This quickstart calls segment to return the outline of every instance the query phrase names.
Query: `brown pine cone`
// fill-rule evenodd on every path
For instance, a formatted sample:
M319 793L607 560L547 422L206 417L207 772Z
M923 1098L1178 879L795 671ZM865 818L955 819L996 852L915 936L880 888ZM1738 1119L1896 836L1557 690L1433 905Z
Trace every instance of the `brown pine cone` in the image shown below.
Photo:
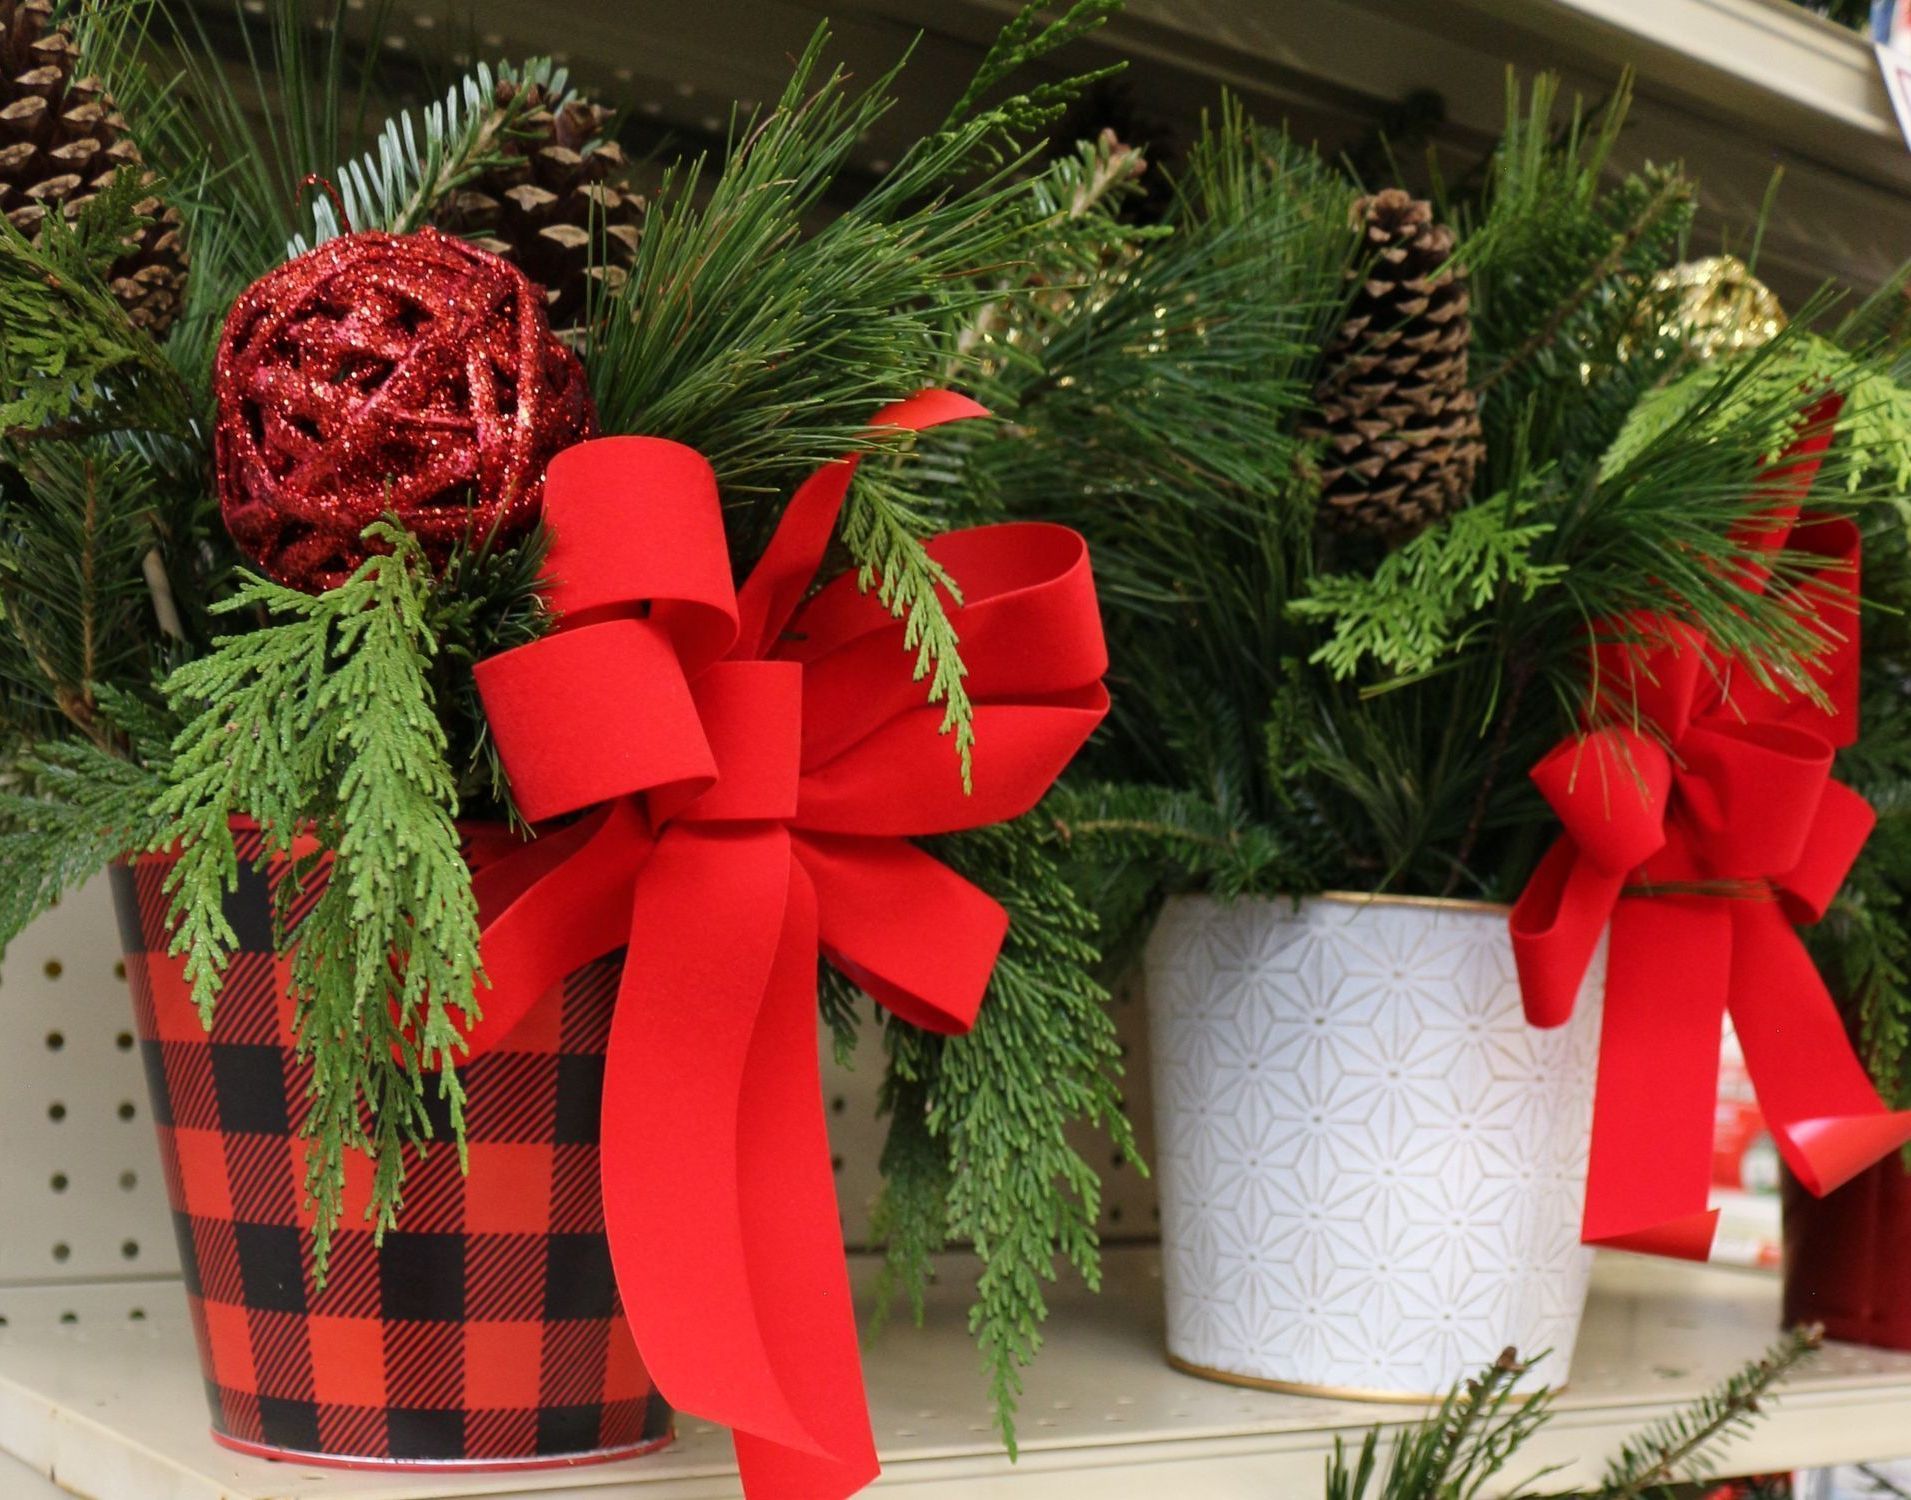
M79 58L70 30L51 25L52 0L0 0L0 212L31 239L50 213L60 212L70 219L123 168L150 177L119 113L96 79L76 76ZM144 223L109 272L110 286L135 324L161 338L179 315L185 284L187 260L178 211L154 196L137 204Z
M587 309L590 282L597 277L611 290L622 284L634 259L646 205L627 185L628 163L619 145L605 134L614 111L577 97L558 102L542 84L534 84L507 147L508 159L450 196L432 221L511 261L545 289L552 328L566 330L581 322ZM497 103L501 109L515 102L520 84L507 79L497 85ZM604 237L603 264L592 265L592 236Z
M1396 188L1356 200L1352 213L1363 240L1361 260L1348 276L1360 284L1328 349L1314 397L1317 415L1304 434L1323 440L1321 518L1334 530L1403 540L1467 503L1484 452L1476 398L1468 383L1469 299L1464 270L1451 262L1455 240L1450 229L1433 221L1430 205Z

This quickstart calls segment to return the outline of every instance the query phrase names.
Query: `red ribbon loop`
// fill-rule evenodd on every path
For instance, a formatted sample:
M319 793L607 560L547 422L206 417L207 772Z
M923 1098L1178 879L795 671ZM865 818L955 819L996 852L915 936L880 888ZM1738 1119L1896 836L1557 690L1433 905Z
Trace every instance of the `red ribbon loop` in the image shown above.
M1729 1008L1765 1116L1785 1161L1812 1192L1825 1193L1911 1138L1911 1114L1887 1111L1853 1052L1835 1007L1792 925L1823 916L1870 830L1874 817L1862 798L1830 777L1835 753L1856 735L1858 535L1849 522L1799 515L1829 437L1836 402L1813 407L1806 432L1763 478L1753 504L1766 503L1740 535L1772 551L1787 544L1824 561L1799 587L1828 650L1814 668L1826 705L1787 685L1755 683L1686 625L1635 618L1594 646L1595 700L1608 720L1636 707L1640 728L1599 727L1554 748L1532 773L1566 830L1523 891L1509 922L1528 1019L1545 1026L1566 1020L1600 937L1610 923L1610 956L1584 1224L1586 1241L1699 1259L1708 1255L1716 1216L1706 1208L1721 1023ZM1764 589L1772 572L1765 564L1746 571L1747 587Z
M496 1044L544 991L582 961L629 946L606 1067L601 1161L612 1255L637 1343L660 1389L676 1406L733 1427L747 1492L774 1500L835 1500L876 1474L817 1076L815 961L819 951L906 1021L954 1033L972 1025L1008 924L1000 905L905 839L1014 817L1032 806L1106 713L1106 658L1085 545L1064 528L1005 525L938 539L932 550L964 595L953 607L978 728L972 794L903 644L903 625L849 578L802 602L834 529L857 461L835 462L802 485L752 577L733 596L715 481L698 454L663 440L614 437L562 453L545 480L552 601L563 613L554 635L478 664L477 682L518 802L535 819L596 809L486 866L476 878L492 994L470 1039L474 1052ZM964 397L929 391L880 413L877 424L919 428L984 414Z

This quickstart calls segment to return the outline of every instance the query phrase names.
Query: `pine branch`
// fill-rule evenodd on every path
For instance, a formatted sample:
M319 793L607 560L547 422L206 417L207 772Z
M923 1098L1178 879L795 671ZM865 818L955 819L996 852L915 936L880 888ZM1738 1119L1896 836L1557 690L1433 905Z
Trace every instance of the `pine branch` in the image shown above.
M1732 1376L1685 1411L1654 1425L1644 1435L1627 1443L1609 1466L1594 1500L1641 1500L1661 1486L1695 1478L1703 1467L1716 1459L1722 1447L1746 1431L1761 1412L1763 1399L1820 1348L1823 1330L1811 1328L1790 1332L1757 1361Z
M881 451L896 434L869 432L865 422L879 407L947 377L963 319L985 299L976 286L1024 246L1026 140L1084 80L1042 84L989 106L981 102L1003 79L1101 23L1110 0L1081 0L1059 22L1043 23L1033 5L1010 25L939 132L913 145L866 195L814 232L805 222L843 174L855 142L891 107L900 67L853 93L841 71L823 72L828 33L819 28L776 104L741 127L720 173L705 191L701 161L668 173L651 206L628 281L594 309L587 360L603 428L671 437L695 447L711 461L725 490L734 559L746 566L768 538L776 500L813 467L850 452ZM922 547L924 520L890 477L860 475L842 514L843 535L863 584L908 624L904 639L968 778L974 725L956 633L946 607L954 586Z
M392 551L369 558L345 585L316 598L251 578L221 612L261 611L274 622L222 640L211 654L179 668L164 686L169 702L192 717L176 741L174 762L157 809L166 829L153 846L180 845L167 881L175 926L172 943L203 1015L209 1018L236 939L222 908L238 877L232 820L250 817L265 835L261 864L294 859L278 894L283 912L320 880L325 885L308 917L280 940L288 954L300 1051L314 1066L311 1109L303 1124L320 1265L341 1216L345 1152L362 1150L376 1164L370 1216L380 1233L396 1221L408 1144L422 1147L432 1128L423 1096L432 1069L462 1152L462 1092L453 1063L463 1045L455 1018L475 1020L478 939L475 907L453 820L458 805L429 677L436 644L427 621L430 567L414 538L383 523L367 533ZM295 854L295 843L313 835L321 855Z

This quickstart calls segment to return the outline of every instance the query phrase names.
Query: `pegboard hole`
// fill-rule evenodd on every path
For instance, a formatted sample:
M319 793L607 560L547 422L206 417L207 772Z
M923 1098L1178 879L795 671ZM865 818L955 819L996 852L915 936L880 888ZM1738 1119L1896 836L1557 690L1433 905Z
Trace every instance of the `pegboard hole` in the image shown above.
M63 1325L74 1325L79 1321L77 1312L70 1310L62 1312L59 1316L59 1322Z
M117 979L124 981L127 976L126 965L124 959L115 961L113 968L114 974Z
M46 961L43 968L46 978L56 980L63 975L63 964L59 959L53 958Z
M136 1112L134 1104L130 1101L122 1101L116 1111L118 1118L123 1121L130 1121L135 1118Z
M65 1045L65 1038L62 1032L55 1030L47 1033L45 1039L45 1047L52 1052L57 1052L63 1049Z
M130 1321L137 1322L145 1321L147 1315L145 1311L142 1307L135 1307L129 1310L128 1317Z
M67 1111L66 1107L62 1102L54 1101L48 1106L48 1115L51 1120L57 1123L63 1121L66 1117Z
M133 1191L138 1186L138 1176L136 1172L129 1169L119 1174L118 1185L124 1191Z
M847 1106L847 1099L841 1095L831 1098L830 1105L831 1112L838 1115L845 1113Z
M72 1253L70 1245L65 1242L56 1242L52 1247L51 1253L54 1261L64 1263L69 1259Z
M115 1044L118 1049L123 1052L131 1051L135 1043L135 1039L132 1033L127 1031L122 1031L115 1037Z
M130 1261L137 1259L140 1253L140 1244L135 1240L129 1238L121 1243L120 1252L123 1258Z
M839 1174L843 1169L845 1162L844 1156L838 1154L833 1154L831 1158L832 1171Z
M56 1193L62 1193L66 1191L70 1184L68 1176L63 1172L56 1172L51 1176L49 1183L51 1190Z

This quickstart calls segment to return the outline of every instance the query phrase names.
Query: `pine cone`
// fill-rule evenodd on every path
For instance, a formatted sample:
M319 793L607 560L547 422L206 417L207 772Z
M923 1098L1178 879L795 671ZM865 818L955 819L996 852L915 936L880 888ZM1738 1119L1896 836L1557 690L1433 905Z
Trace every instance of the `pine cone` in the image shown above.
M96 78L74 76L80 58L70 30L50 25L52 0L0 0L0 212L31 239L50 212L59 211L70 219L123 168L150 177L120 115ZM178 212L155 196L137 204L146 222L108 273L111 287L135 324L162 338L179 313L188 265Z
M590 280L600 277L612 291L622 283L635 256L645 205L626 185L628 165L620 146L603 134L614 112L576 97L560 104L538 83L518 118L516 136L507 146L509 159L450 196L433 218L438 227L463 236L510 261L546 289L547 311L553 329L573 328L585 315ZM520 85L507 79L496 86L499 107L511 104ZM604 235L606 264L591 266L592 235Z
M1466 503L1484 451L1475 393L1468 387L1469 297L1463 269L1451 264L1453 232L1432 220L1430 205L1396 188L1356 201L1352 216L1364 239L1362 263L1348 275L1362 283L1325 355L1325 373L1315 391L1316 420L1304 433L1323 440L1321 518L1333 529L1402 541Z

